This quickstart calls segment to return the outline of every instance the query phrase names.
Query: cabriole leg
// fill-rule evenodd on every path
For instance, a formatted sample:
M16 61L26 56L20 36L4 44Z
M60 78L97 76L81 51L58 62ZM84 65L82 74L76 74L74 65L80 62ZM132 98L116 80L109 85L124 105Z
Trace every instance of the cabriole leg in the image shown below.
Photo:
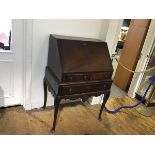
M51 130L53 132L55 132L56 125L58 112L59 109L60 99L57 99L57 97L54 101L54 117L53 126Z
M45 77L43 81L44 91L44 103L43 108L47 107L46 106L47 98L47 85L45 79Z
M105 93L104 92L104 97L103 102L101 106L98 119L101 120L101 118L102 112L108 99L110 95L110 91L109 91Z

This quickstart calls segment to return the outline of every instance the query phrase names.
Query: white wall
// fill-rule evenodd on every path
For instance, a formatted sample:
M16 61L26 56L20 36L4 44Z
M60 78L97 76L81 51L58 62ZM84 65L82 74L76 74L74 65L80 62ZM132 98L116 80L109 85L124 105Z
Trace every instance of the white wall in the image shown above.
M81 20L83 19L75 20L66 20L64 19L60 20L53 19L55 20L43 20L39 19L41 20L33 20L33 26L32 53L32 77L31 96L31 100L32 108L38 108L42 107L43 103L43 79L45 72L44 73L47 62L48 46L49 34L56 34L63 35L76 36L90 38L94 38L101 39L105 41L108 28L109 20L103 20L99 19L91 20L93 19ZM52 97L51 99L47 101L50 102L49 105L53 105Z
M107 35L109 26L110 19L103 19L101 24L99 36L100 39L106 42Z
M117 43L120 31L122 25L123 19L110 19L109 24L108 31L106 37L106 42L107 42L110 54L111 55L116 52L115 51L115 50Z

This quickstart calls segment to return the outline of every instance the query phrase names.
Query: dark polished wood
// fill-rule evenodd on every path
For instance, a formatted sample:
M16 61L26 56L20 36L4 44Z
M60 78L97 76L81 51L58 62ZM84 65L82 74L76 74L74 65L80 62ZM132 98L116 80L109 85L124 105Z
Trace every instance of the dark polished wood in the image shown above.
M57 118L58 112L60 101L60 99L59 98L55 98L54 103L54 116L53 127L51 131L54 132L55 131Z
M110 95L110 91L106 91L108 92L104 93L104 97L103 102L101 106L101 109L100 110L98 119L101 120L101 118L102 112L108 99Z
M54 35L50 35L49 44L48 61L47 66L45 72L44 83L43 81L44 89L44 107L46 107L47 95L47 87L54 97L55 98L54 103L55 110L54 114L54 118L52 131L55 131L57 117L59 105L61 99L74 99L81 98L83 102L89 99L87 98L94 96L98 96L102 94L106 94L105 97L104 101L101 107L99 118L101 118L102 111L107 100L109 96L107 94L109 94L112 82L111 77L113 72L112 63L109 54L108 48L106 43L99 40L83 38L60 36Z
M47 98L47 87L46 82L44 77L43 83L44 89L44 103L43 108L47 107L46 106Z

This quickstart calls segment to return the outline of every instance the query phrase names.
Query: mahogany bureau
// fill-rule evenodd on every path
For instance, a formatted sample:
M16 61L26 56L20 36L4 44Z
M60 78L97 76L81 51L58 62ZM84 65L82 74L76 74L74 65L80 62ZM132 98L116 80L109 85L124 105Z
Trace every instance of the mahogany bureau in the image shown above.
M93 39L80 38L76 37L71 37L54 35L50 35L49 42L48 60L47 65L45 71L45 76L43 81L44 89L44 108L46 107L47 95L47 87L54 97L54 118L52 131L55 131L57 117L59 105L61 99L74 99L81 98L84 103L90 97L94 96L98 96L104 93L104 98L99 114L99 119L101 119L101 115L106 102L109 97L112 81L111 79L113 71L112 64L109 54L108 48L106 43L102 41Z

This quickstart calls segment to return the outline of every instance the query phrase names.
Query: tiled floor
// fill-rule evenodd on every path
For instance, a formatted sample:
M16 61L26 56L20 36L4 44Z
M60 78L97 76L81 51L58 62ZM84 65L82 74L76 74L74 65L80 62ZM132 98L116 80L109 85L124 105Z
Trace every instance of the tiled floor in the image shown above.
M111 91L110 98L114 98L126 96L128 94L126 92L122 90L114 84L112 84Z

